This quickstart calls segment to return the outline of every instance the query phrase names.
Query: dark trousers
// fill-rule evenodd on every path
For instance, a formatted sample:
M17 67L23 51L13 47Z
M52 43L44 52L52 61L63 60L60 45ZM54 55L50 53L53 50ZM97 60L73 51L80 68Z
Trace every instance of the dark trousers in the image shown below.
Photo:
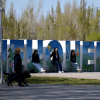
M53 61L53 62L55 65L58 71L62 71L62 67L61 63L57 61Z
M17 72L13 75L15 76L12 76L9 80L8 78L9 82L12 82L16 76L18 80L18 85L21 85L21 83L22 71L15 71Z
M18 85L21 85L21 79L22 75L21 71L16 72L17 74L18 81Z
M17 74L16 73L10 78L8 78L8 79L10 83L15 79L13 78L17 77Z

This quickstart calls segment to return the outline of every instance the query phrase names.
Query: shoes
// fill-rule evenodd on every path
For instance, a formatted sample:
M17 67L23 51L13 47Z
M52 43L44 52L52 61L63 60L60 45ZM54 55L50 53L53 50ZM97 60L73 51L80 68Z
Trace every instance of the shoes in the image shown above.
M64 71L61 72L64 73Z
M61 71L58 71L58 73L61 73Z
M58 73L64 73L64 71L58 71Z
M42 67L41 69L41 73L45 72L45 69L44 71Z

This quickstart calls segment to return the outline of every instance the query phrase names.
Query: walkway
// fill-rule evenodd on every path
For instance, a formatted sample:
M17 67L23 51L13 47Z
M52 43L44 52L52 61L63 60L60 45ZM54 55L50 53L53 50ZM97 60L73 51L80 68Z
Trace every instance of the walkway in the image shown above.
M100 81L100 72L85 72L81 73L82 72L78 73L33 73L30 75L34 76L41 77L58 77L71 78L77 78L90 79L99 79Z

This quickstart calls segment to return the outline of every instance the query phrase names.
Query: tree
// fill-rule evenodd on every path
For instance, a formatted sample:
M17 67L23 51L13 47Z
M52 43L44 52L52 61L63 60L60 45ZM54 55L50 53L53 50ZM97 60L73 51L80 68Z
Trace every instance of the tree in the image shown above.
M29 0L28 4L25 7L22 11L21 17L20 18L16 17L16 11L14 10L14 6L12 2L11 4L8 15L3 12L2 14L3 34L4 38L3 36L4 39L10 38L8 39L39 39L46 40L44 39L57 40L76 40L78 37L78 40L85 41L85 40L90 41L95 40L99 40L100 38L99 36L100 32L100 10L95 10L95 7L93 6L88 6L86 9L86 4L87 4L85 0L81 0L80 2L80 6L77 6L77 2L74 0L72 6L68 1L64 6L64 12L61 11L60 2L60 1L57 2L57 6L55 11L52 5L51 10L51 11L49 10L46 17L45 18L42 11L43 3L41 0L39 0L38 5L36 5L35 0ZM6 9L6 0L2 0L2 7L3 5Z
M10 8L8 18L8 27L7 25L8 29L7 27L8 35L8 37L11 39L15 39L16 35L15 29L16 21L16 16L15 12L16 12L14 9L14 5L12 1Z
M56 10L55 23L55 32L56 40L60 40L59 39L61 40L63 34L62 31L62 15L61 11L60 2L58 0ZM61 36L61 34L62 34L62 35Z

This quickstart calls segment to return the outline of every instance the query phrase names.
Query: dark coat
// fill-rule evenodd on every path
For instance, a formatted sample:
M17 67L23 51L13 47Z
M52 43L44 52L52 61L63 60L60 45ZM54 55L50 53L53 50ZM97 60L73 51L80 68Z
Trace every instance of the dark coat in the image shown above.
M22 71L22 61L20 55L21 54L15 54L14 59L14 71L19 72L17 71Z
M57 61L56 57L56 53L54 52L49 56L52 57L53 55L53 61ZM59 56L59 52L58 55L58 62L60 60Z
M76 62L76 55L72 56L71 54L70 57L70 61L74 63Z
M35 62L39 63L39 55L37 54L38 55L32 54L32 62L37 63Z

